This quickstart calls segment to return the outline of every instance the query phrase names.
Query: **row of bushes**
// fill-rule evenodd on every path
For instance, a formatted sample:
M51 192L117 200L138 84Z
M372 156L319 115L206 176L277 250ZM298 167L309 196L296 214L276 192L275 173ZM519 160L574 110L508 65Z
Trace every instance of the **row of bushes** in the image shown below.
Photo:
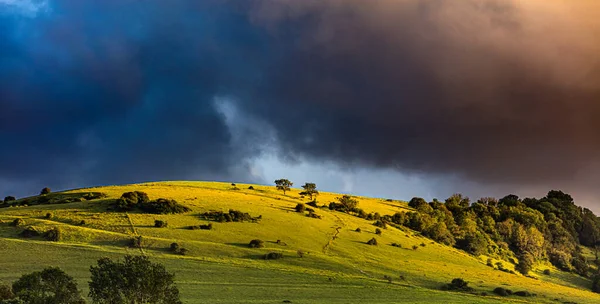
M103 193L95 192L91 192L89 193L70 193L66 194L62 193L52 194L46 194L34 197L27 198L18 200L12 196L8 196L2 201L0 201L0 208L23 206L48 205L46 204L64 204L77 202L81 202L85 200L91 200L103 198L107 196Z
M230 209L227 213L220 211L212 211L206 212L200 215L200 219L209 220L220 222L245 222L243 221L257 222L262 218L262 214L257 217L253 217L248 213L236 210Z

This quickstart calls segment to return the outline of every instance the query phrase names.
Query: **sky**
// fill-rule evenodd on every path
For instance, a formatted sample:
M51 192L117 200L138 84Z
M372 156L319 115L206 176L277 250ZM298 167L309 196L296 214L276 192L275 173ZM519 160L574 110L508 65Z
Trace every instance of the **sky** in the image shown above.
M600 212L600 177L600 3L596 0L462 0L372 0L248 0L165 1L159 0L0 0L0 195L33 196L45 185L55 190L160 180L211 180L271 184L277 178L289 178L297 185L314 181L321 190L407 200L414 196L443 199L456 192L473 198L511 194L540 197L553 188L573 194L578 203Z

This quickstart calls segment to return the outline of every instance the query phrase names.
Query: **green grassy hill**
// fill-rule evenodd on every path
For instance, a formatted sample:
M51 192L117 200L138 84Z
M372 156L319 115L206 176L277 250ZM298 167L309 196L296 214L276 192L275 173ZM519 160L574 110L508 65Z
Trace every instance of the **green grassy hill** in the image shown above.
M100 256L118 257L128 254L146 254L175 273L184 303L280 303L286 299L294 303L429 303L433 302L456 303L498 303L502 302L561 303L600 303L600 296L589 291L592 282L584 278L557 270L548 265L539 265L531 278L496 270L486 265L487 257L474 257L456 249L433 242L408 229L389 227L379 236L375 234L374 222L324 208L314 208L321 219L312 218L294 211L297 202L309 202L295 189L284 194L273 187L239 184L235 187L225 183L201 182L163 182L83 189L51 194L56 197L76 198L94 192L105 193L107 197L88 200L74 199L67 203L4 208L0 209L0 281L8 283L27 273L49 266L58 266L75 277L86 295L90 268ZM106 208L124 192L143 191L152 199L163 198L174 199L193 210L185 214L169 215L111 212ZM247 212L253 217L262 216L259 222L212 222L213 230L191 230L187 227L209 223L199 215L210 210L225 211L231 209ZM383 215L411 209L404 202L358 197L359 207L368 212L378 212ZM18 234L30 225L41 231L58 226L63 234L60 242L45 241L42 237L22 238ZM439 288L454 278L464 278L476 291L472 294L443 291ZM497 297L491 291L497 287L509 288L514 291L525 290L535 293L535 297ZM321 193L318 197L319 206L326 205L340 195L332 193ZM170 253L169 246L174 242L189 250L185 256ZM143 236L143 249L130 248L127 243L137 235ZM261 257L268 252L282 252L285 258L278 260L265 260ZM247 245L253 238L265 241L265 248L251 249ZM168 228L154 228L154 220L168 221ZM26 223L16 228L8 224L18 217ZM379 244L373 247L365 243L374 236ZM541 274L544 269L550 269L551 275ZM392 277L392 282L384 281L384 276ZM392 242L400 244L402 248L391 246ZM512 268L512 264L505 262L505 267ZM298 251L305 252L301 258Z

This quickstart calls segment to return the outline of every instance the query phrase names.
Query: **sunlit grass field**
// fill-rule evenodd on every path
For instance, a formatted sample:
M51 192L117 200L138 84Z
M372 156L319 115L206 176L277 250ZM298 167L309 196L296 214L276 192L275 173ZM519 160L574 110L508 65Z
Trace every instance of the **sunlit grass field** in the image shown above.
M378 237L372 222L325 208L314 208L321 219L310 218L294 211L295 204L309 200L301 197L297 188L284 194L271 186L252 185L254 190L247 189L251 185L208 182L161 182L74 190L67 193L103 192L108 198L64 204L4 208L0 210L0 281L8 283L27 273L49 266L59 266L75 277L86 294L90 267L98 258L106 256L117 258L127 254L146 254L175 273L184 303L280 303L286 300L296 303L489 303L511 302L552 303L600 303L600 296L589 291L592 282L578 276L558 271L549 265L539 265L531 278L499 271L485 265L487 257L475 257L450 247L438 244L407 229L389 227ZM127 191L144 191L153 199L162 198L174 199L193 210L185 214L171 215L107 212L108 205ZM226 211L231 208L263 218L257 223L213 223L213 230L190 230L186 227L209 223L199 218L200 214L211 210ZM63 236L62 242L49 242L41 238L23 239L17 235L24 229L7 225L16 218L23 218L27 225L43 229L60 226ZM411 209L403 202L374 198L357 197L360 207L366 211L390 214ZM464 278L475 290L474 294L459 293L439 290L441 286L455 278ZM535 293L535 297L496 297L491 290L497 287L509 288L514 291L525 290ZM317 199L319 206L328 204L341 195L332 193L321 193ZM127 247L128 241L136 235L144 236L143 250ZM171 254L167 248L174 242L189 250L185 256ZM262 255L269 252L284 253L284 258L279 260L262 260ZM265 248L251 249L247 244L253 239L265 240ZM168 228L154 228L154 220L168 221ZM365 243L375 236L378 246L370 246ZM542 275L543 269L550 269L551 275ZM403 248L393 247L391 243L399 243ZM51 219L44 219L47 213L52 213ZM384 276L392 277L393 281L383 280ZM504 262L506 268L513 268L511 264ZM298 250L306 254L299 258Z

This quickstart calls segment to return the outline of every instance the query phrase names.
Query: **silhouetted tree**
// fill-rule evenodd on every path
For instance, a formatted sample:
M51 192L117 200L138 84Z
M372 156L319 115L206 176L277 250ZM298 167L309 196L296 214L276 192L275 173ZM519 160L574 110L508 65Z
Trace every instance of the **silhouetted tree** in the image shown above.
M41 195L45 195L51 193L51 189L47 187L46 187L42 189L40 193Z
M275 180L274 182L276 186L277 190L282 190L285 196L286 191L289 191L291 186L293 185L293 183L287 179L277 179L279 180Z
M97 260L97 266L90 267L91 277L89 284L90 290L89 295L92 299L92 303L103 304L140 304L144 303L161 304L181 304L179 297L179 290L174 284L174 275L166 271L163 265L151 262L148 257L142 256L134 256L126 255L123 262L104 258Z
M350 211L354 209L358 206L358 200L355 199L348 195L343 195L342 197L338 197L337 199L341 205L342 205L346 212Z
M314 183L304 183L306 184L301 187L305 190L299 194L304 195L308 195L310 200L314 199L313 198L313 196L317 196L319 192L316 188L316 184Z

